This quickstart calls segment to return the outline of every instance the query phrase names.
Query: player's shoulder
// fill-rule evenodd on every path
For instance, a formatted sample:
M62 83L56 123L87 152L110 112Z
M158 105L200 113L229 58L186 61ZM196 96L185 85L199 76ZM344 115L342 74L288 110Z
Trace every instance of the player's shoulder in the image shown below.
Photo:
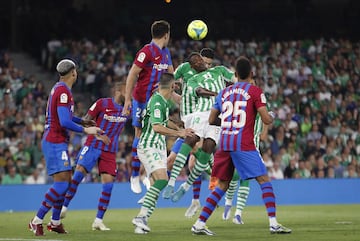
M104 98L100 98L95 101L95 103L102 106L103 105L110 105L108 104L112 101L111 98L102 97Z
M223 65L219 65L215 66L209 69L213 69L214 71L218 71L222 72L226 71L227 72L233 72L231 69Z
M254 92L258 93L262 93L263 92L261 88L255 85L253 85L249 83L250 87L249 89Z
M145 51L143 50L150 51L151 45L152 44L148 43L144 45L138 52Z
M154 107L157 108L165 106L167 104L167 100L165 99L164 98L162 95L157 92L155 92L152 96L149 102L150 107Z
M183 62L185 63L181 63L176 69L176 70L191 69L191 66L189 62Z
M71 93L70 89L64 84L60 82L56 83L58 84L55 84L52 90L53 92L62 93Z
M53 96L53 98L58 99L60 98L60 102L63 103L67 103L72 100L72 94L69 88L63 84L56 84L52 89L50 93L51 96Z
M196 73L189 78L188 83L197 82L198 82L198 80L202 75L204 72L199 72L201 73Z
M148 45L144 45L137 53L135 61L136 59L136 61L141 63L144 62L145 59L148 59L152 57L151 52L149 44L146 44Z

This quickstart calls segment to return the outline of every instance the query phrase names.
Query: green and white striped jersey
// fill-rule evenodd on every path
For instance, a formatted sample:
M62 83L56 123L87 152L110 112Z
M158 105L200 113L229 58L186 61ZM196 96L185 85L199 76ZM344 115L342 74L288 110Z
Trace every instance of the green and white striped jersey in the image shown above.
M263 127L263 123L259 114L256 115L256 116L254 128L254 140L255 146L259 151L260 145L260 135L262 131Z
M147 105L142 121L142 131L139 142L139 146L143 148L155 148L161 150L166 150L166 143L165 136L155 132L152 126L155 124L160 124L166 126L168 121L169 115L169 104L167 100L163 96L156 91L151 97Z
M186 63L183 63L177 67L174 73L175 80L182 79L182 100L181 104L180 111L181 116L184 116L190 114L195 110L197 98L190 93L189 92L188 85L188 81L191 77L197 73L190 65L188 62L184 62Z
M197 96L196 91L197 87L201 87L217 93L226 87L226 82L233 82L234 72L223 66L217 66L212 68L211 68L195 75L189 79L188 84L189 89L193 95L197 97L197 103L195 111L198 112L203 112L211 110L212 107L215 101L215 97L205 97Z

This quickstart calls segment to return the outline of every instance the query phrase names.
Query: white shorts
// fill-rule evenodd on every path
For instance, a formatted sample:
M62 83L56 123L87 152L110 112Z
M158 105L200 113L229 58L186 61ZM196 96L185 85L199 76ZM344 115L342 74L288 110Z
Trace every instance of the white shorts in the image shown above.
M138 146L137 151L138 156L141 162L144 166L147 176L150 177L152 173L156 170L161 169L167 169L167 154L166 150L159 150L155 148L143 148L140 146Z
M201 112L193 113L192 115L190 128L194 129L196 135L197 135L201 138L210 138L214 140L216 144L218 143L220 136L220 132L221 128L219 126L211 125L209 123L208 118L209 120L210 111L206 112Z
M181 119L184 123L184 127L186 128L190 128L191 124L191 120L192 120L193 113L186 115L181 117Z

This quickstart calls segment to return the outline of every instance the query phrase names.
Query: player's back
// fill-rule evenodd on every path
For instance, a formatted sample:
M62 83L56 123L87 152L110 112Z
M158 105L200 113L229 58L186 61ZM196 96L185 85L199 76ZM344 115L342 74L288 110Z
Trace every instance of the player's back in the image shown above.
M96 122L97 126L104 130L104 135L107 135L111 141L109 145L105 145L102 141L96 139L93 135L88 135L85 145L89 146L91 145L96 148L109 152L117 152L118 148L118 143L119 137L124 127L128 117L122 114L123 110L123 106L116 103L113 98L101 98L94 103L89 109L88 114L93 117Z
M58 81L53 87L50 92L47 104L46 110L46 114L45 129L43 137L46 141L53 143L60 143L69 141L69 137L68 130L60 125L60 121L57 110L59 106L63 107L68 108L71 114L70 118L72 118L72 114L74 110L74 106L73 97L71 91L64 82Z
M172 62L168 48L160 49L155 43L151 42L143 47L137 54L134 61L134 64L143 69L140 73L133 92L133 96L138 102L144 103L148 101L153 92L157 87L160 77L162 73L167 72L169 66L172 65Z
M226 81L230 81L234 75L232 71L226 72L226 68L222 66L217 66L204 71L193 76L189 81L189 87L196 96L196 88L201 87L206 89L217 93L226 87ZM199 112L209 111L212 107L215 101L215 97L206 97L198 96L196 111Z
M139 144L144 148L149 148L147 147L156 148L162 150L166 150L166 142L165 135L162 135L154 131L152 125L155 124L167 125L168 120L169 116L169 104L167 100L156 91L150 99L147 106L143 117L142 126L142 131Z
M182 91L181 106L180 110L181 114L181 116L184 116L192 113L195 111L197 102L197 98L189 91L188 86L188 81L191 77L197 73L191 66L188 62L184 62L186 63L183 63L177 67L174 73L175 80L179 80L181 77L182 81Z
M254 137L254 126L257 113L257 109L263 106L266 106L266 99L260 88L257 87L247 82L238 82L222 90L218 96L216 102L218 103L222 103L221 108L221 115L222 120L221 127L220 148L227 151L239 150L244 151L255 150Z

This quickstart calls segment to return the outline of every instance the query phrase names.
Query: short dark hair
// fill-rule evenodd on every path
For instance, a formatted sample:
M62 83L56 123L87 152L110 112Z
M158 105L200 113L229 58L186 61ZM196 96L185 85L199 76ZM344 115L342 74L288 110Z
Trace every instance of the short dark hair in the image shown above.
M194 56L198 56L201 57L201 55L197 52L192 52L192 54L191 52L187 58L187 60L190 64L191 66L194 62Z
M172 82L174 82L175 81L174 76L172 73L163 73L160 78L159 83L159 88L165 88L165 89L170 87Z
M170 25L167 21L163 20L158 20L160 21L155 21L151 26L151 33L152 37L158 39L158 38L162 38L166 33L170 32Z
M202 57L206 57L212 59L214 59L215 54L213 49L209 48L203 48L200 52L200 54Z
M239 79L244 80L250 76L251 70L251 65L249 59L243 56L241 56L237 59L236 64L236 71Z

